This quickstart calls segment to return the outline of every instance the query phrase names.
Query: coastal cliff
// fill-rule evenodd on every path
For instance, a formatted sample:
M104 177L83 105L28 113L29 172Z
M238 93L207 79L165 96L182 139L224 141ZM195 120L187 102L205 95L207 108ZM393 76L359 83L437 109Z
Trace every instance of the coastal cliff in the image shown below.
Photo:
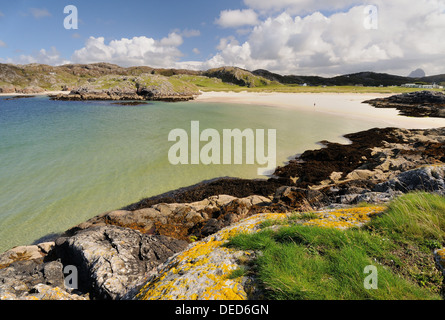
M373 217L386 216L386 206L404 194L415 191L425 191L445 196L445 128L425 130L409 130L388 128L370 130L347 135L352 143L347 145L325 142L323 149L307 151L285 166L277 168L274 178L267 180L250 180L230 178L217 179L143 200L116 211L104 213L68 230L52 242L14 248L0 255L0 299L30 299L54 300L63 299L161 299L178 298L195 299L231 299L266 298L263 283L253 271L239 277L231 277L233 272L255 260L262 251L244 250L225 247L231 238L240 233L256 233L266 221L275 220L272 224L279 228L281 220L308 227L324 227L345 230L351 227L366 227ZM426 269L417 272L428 272L434 280L432 286L437 293L439 268L443 263L443 240L431 238L432 248ZM75 266L78 273L78 285L75 290L65 285L67 266ZM369 203L364 207L356 206L363 203Z

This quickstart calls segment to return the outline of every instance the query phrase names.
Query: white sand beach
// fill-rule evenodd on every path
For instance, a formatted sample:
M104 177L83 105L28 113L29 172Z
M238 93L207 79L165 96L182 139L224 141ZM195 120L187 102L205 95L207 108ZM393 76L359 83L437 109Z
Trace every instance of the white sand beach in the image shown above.
M379 109L367 104L361 102L376 98L388 97L395 94L359 93L265 93L245 92L204 92L195 100L198 102L216 102L227 103L254 104L273 107L287 108L331 114L340 115L349 118L358 120L371 118L380 121L387 127L395 127L411 129L421 129L445 127L445 119L441 118L419 118L400 116L396 109Z

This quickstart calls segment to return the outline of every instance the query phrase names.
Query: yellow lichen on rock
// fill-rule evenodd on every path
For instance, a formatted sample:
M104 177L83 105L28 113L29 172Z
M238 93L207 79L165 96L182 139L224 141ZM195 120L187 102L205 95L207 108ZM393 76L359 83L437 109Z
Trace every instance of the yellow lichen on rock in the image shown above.
M169 300L173 299L188 300L247 300L250 293L254 291L249 285L250 281L245 276L234 279L227 278L231 272L239 268L242 263L250 253L239 250L231 249L222 246L231 237L242 232L255 232L261 223L268 219L284 219L286 214L260 214L246 219L236 225L228 227L215 234L195 243L191 244L187 250L174 256L163 265L159 267L156 273L149 276L147 282L139 291L134 298L144 300L154 300L158 299Z
M224 244L233 236L240 233L250 233L258 231L262 222L269 220L278 222L289 218L289 214L277 214L267 213L253 216L243 220L236 224L226 228L200 241L190 244L186 250L172 257L165 263L158 267L157 271L147 277L145 285L135 294L134 298L142 300L202 300L206 299L223 300L244 300L250 298L257 293L250 276L244 275L234 279L228 278L232 271L239 269L248 260L253 258L250 252L224 247ZM387 207L368 207L347 208L328 210L310 213L318 217L305 221L300 221L303 225L329 227L344 229L352 227L358 227L370 221L372 216L383 212Z
M337 228L341 229L345 229L353 227L359 227L369 222L372 216L381 213L386 210L386 207L376 206L371 207L363 207L340 209L335 210L327 211L316 212L318 218L312 219L302 224L305 225L313 225L323 227Z

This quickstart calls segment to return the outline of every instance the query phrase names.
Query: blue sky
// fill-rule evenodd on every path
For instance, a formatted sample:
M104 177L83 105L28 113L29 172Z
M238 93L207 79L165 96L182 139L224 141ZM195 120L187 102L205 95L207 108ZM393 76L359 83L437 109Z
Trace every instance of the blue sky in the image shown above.
M56 65L67 63L87 63L103 61L128 66L135 65L203 69L228 65L233 65L252 70L261 68L285 74L335 75L363 71L385 72L404 75L417 68L423 68L427 74L445 73L445 43L442 39L445 32L445 0L373 0L364 2L356 0L226 0L222 1L186 0L128 0L124 1L46 0L17 0L0 2L0 63L26 64L35 62ZM67 30L62 26L66 16L63 12L65 5L74 5L78 8L79 30ZM373 18L378 22L378 27L370 29L365 26L369 4L378 10Z
M164 37L174 30L200 30L200 38L192 37L180 47L189 58L196 54L192 50L197 47L201 53L198 57L205 57L213 52L215 47L218 43L218 38L228 33L213 23L220 11L229 7L235 9L243 7L240 1L229 0L221 1L196 0L178 1L155 0L145 1L132 0L118 1L93 1L77 0L63 1L57 0L39 1L19 0L10 2L2 1L0 5L0 11L3 15L0 19L1 33L0 40L8 45L0 50L0 57L4 58L16 56L22 54L31 54L43 48L56 47L61 54L68 58L77 49L81 48L87 38L91 36L97 37L102 36L107 40L145 36L159 39ZM66 30L63 26L65 15L62 11L66 5L75 5L78 9L80 22L78 30ZM43 14L34 16L32 11L33 7L47 11L49 15Z

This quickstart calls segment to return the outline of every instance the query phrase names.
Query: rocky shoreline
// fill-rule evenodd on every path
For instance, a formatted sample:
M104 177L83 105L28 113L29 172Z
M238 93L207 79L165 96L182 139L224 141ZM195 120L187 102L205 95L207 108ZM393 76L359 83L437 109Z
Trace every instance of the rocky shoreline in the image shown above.
M223 256L225 250L215 248L211 241L223 241L228 233L253 221L262 221L270 215L283 215L299 212L315 211L324 212L325 222L339 226L364 222L374 209L355 215L328 214L333 210L347 209L358 203L365 202L379 206L404 193L414 190L423 190L445 195L445 128L414 130L391 128L369 130L345 135L352 142L346 145L322 141L324 147L318 150L308 150L284 166L276 169L274 177L267 180L253 180L230 178L220 178L146 199L118 210L101 214L68 230L54 241L14 248L0 255L0 299L77 300L89 299L112 300L156 297L157 293L141 286L159 278L163 273L167 276L173 265L189 271L190 263L198 261L197 250L216 250L213 265L226 260L235 265L240 256ZM230 298L234 295L220 296L221 292L233 293L235 288L241 297L258 297L255 287L255 278L241 284L235 282L228 288L204 292L196 285L186 293L188 298ZM79 276L77 290L66 287L67 266L75 266ZM223 271L217 268L207 276L213 279ZM182 292L172 290L173 296L181 296ZM176 273L170 275L170 280L179 279ZM194 281L198 281L197 274L192 272ZM240 284L245 292L238 291ZM246 290L253 294L246 295Z
M74 88L71 88L69 94L49 95L52 100L76 101L95 100L134 101L164 101L169 102L188 101L193 99L200 94L198 89L193 85L177 79L172 79L161 75L145 74L138 76L103 76L99 78L94 78L89 80L89 84Z
M385 98L378 98L362 102L367 103L377 108L394 108L398 110L401 115L416 117L432 117L445 118L445 94L440 92L428 91L416 91L418 92L406 93Z

